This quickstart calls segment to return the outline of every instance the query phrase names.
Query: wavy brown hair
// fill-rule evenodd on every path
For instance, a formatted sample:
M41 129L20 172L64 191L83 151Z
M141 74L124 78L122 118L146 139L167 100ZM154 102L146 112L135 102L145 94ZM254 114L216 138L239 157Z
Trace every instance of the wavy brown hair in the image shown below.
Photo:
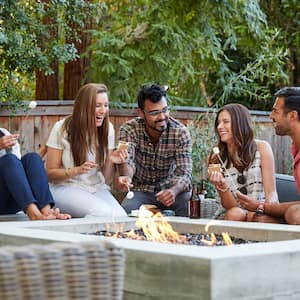
M251 119L250 113L246 107L240 104L227 104L218 111L215 122L215 131L218 137L218 146L220 151L220 155L227 168L229 168L231 164L241 172L249 167L254 160L257 147L254 137L253 125ZM231 118L231 125L232 133L236 149L235 153L233 155L229 153L228 148L226 143L222 142L219 135L217 130L218 124L218 120L219 116L222 111L226 111L230 114ZM215 154L211 152L208 159L209 163L219 163L217 158Z
M108 138L109 118L109 114L106 115L101 126L97 128L95 119L96 101L97 94L104 93L108 93L107 87L103 84L88 83L80 88L75 98L74 106L72 115L67 118L64 123L64 128L67 133L67 137L70 144L75 166L78 166L82 164L86 161L88 151L95 151L96 155L96 161L102 170L108 151Z

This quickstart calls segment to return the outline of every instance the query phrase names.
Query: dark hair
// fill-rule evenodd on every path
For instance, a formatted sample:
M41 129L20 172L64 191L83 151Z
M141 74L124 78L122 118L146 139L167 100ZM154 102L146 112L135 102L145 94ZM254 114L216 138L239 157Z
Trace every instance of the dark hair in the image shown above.
M285 98L284 99L284 106L283 108L285 113L289 112L294 110L298 112L298 118L300 121L300 87L284 87L276 92L274 95L276 98L281 97Z
M161 101L162 97L165 97L167 101L168 100L165 88L157 84L154 84L150 85L144 85L139 92L137 98L138 103L138 107L143 110L144 108L145 99L146 100L148 100L154 103Z
M230 155L226 143L222 142L218 134L218 146L220 150L220 155L223 161L226 162L226 169L230 166L231 162L240 172L248 168L253 161L255 157L257 146L255 142L254 137L253 127L250 114L247 108L240 104L227 104L218 111L215 122L215 131L217 134L218 121L218 117L222 111L226 111L230 114L231 120L231 127L232 133L236 147L236 152L234 155ZM212 152L209 157L209 163L218 163L218 159Z

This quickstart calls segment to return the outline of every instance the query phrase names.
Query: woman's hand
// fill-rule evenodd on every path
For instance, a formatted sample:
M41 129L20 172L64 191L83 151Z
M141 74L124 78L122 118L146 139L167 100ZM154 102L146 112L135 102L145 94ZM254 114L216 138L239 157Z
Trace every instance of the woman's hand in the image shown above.
M209 179L215 186L217 189L221 189L221 190L225 189L229 188L228 187L225 180L224 175L220 172L216 171L212 171L214 172L211 172Z
M6 135L0 138L0 149L7 149L11 148L18 142L19 134L13 134L9 135Z
M92 168L94 168L98 167L98 164L94 163L96 162L89 161L85 161L87 162L84 162L81 166L75 167L77 175L81 174L85 174L89 172Z
M121 149L123 150L118 150L112 151L109 157L110 161L115 164L120 164L125 163L128 158L128 151L125 149Z
M236 191L236 196L240 203L242 207L243 208L249 211L255 212L258 206L261 202L247 196L238 191Z

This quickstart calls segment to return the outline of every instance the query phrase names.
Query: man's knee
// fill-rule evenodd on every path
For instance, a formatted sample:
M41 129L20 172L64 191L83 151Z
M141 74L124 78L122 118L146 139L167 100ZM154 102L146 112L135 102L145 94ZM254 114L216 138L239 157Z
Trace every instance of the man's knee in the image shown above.
M183 192L179 194L178 194L175 200L174 208L176 216L181 216L185 217L188 216L188 209L189 201L191 196L191 192Z
M126 199L128 198L124 199L122 203L121 204L121 205L126 212L127 213L131 213L132 210L139 209L139 208L141 204L141 203L133 198L134 199Z
M300 225L300 203L299 205L295 205L291 206L286 210L285 215L285 219L288 224L295 225Z

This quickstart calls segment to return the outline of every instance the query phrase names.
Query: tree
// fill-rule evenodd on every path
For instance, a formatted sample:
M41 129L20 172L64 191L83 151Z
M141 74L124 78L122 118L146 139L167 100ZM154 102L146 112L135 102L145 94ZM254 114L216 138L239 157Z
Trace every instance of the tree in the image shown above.
M118 99L128 102L135 102L136 92L140 85L147 82L158 82L171 85L170 95L177 105L190 105L194 106L221 105L229 101L248 102L251 108L267 107L270 94L270 89L276 82L277 78L288 79L283 69L287 53L284 48L277 45L278 33L275 28L269 28L265 16L259 5L259 1L248 0L240 1L233 0L217 1L212 1L139 0L131 1L129 6L126 1L108 0L109 9L99 28L92 31L94 42L91 47L93 52L92 73L94 80L105 82L109 85L111 92L111 98Z
M281 45L281 47L286 47L288 50L287 60L285 66L285 70L289 77L289 85L300 86L300 62L299 60L300 54L300 3L298 0L265 0L261 2L261 6L267 17L268 23L270 26L278 28L280 32L278 39L278 46ZM280 87L282 83L279 77L278 80L278 84Z
M48 76L54 74L56 64L69 62L77 58L78 54L77 50L73 42L67 43L64 36L67 36L69 40L79 41L78 31L73 31L69 24L73 23L78 28L84 28L85 20L95 13L100 6L96 3L80 0L49 0L45 1L25 0L4 0L0 2L0 80L1 84L0 95L0 101L11 103L15 108L21 103L20 99L31 98L34 90L33 84L35 70ZM53 35L53 28L57 29L57 35ZM45 22L45 20L51 20L51 22Z

